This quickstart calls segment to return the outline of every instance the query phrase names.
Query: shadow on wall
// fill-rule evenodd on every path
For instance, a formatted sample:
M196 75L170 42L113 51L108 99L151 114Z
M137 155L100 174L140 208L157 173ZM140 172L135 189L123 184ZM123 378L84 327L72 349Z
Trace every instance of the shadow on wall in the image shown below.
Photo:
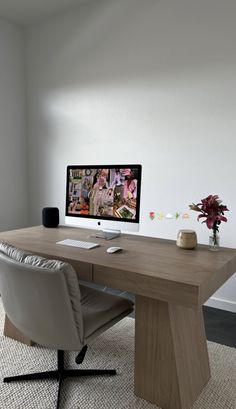
M70 88L75 84L82 87L86 84L102 83L131 81L141 77L150 79L159 77L184 76L185 72L197 72L208 69L224 69L225 64L230 65L230 60L235 66L236 58L232 50L235 40L234 17L236 10L236 4L228 0L224 4L219 0L201 0L197 2L190 2L186 0L175 2L171 1L141 0L102 0L81 5L77 10L51 20L32 29L33 45L38 37L40 43L47 42L47 48L43 50L43 54L39 53L41 72L43 76L44 63L47 70L47 76L51 77L50 86ZM37 57L38 48L36 43L34 64L38 64Z

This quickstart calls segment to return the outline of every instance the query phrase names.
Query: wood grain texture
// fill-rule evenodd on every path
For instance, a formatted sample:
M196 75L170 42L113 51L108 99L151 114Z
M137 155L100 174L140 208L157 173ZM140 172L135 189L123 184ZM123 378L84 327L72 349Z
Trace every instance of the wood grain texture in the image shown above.
M219 252L209 252L207 246L199 245L193 250L188 250L177 247L175 241L130 235L123 235L109 242L95 237L96 232L92 230L67 227L52 228L36 227L0 233L0 241L4 241L24 250L50 258L60 259L71 263L81 278L136 294L135 366L135 394L159 405L164 409L189 409L210 377L209 364L201 306L236 270L236 249L220 248ZM67 238L97 242L100 246L91 250L87 250L55 244ZM124 250L120 253L109 254L105 251L111 246L120 246ZM7 323L5 331L9 335L11 328Z
M135 330L135 395L156 404L161 407L171 409L181 409L177 375L177 370L175 360L168 309L167 303L140 296L136 296L136 300L135 315L136 313Z
M236 249L220 248L219 252L208 252L208 246L199 245L193 250L188 250L177 247L175 241L130 235L122 235L111 242L94 237L96 232L92 230L67 227L51 228L46 228L42 226L36 226L30 228L0 233L0 240L8 242L22 249L49 257L65 260L72 264L81 278L101 283L133 292L137 294L146 296L149 291L151 297L168 301L179 302L187 306L201 306L236 270ZM91 250L87 250L59 245L55 243L66 238L98 242L100 246ZM124 249L122 253L108 254L105 250L111 246L120 246ZM94 270L92 276L92 265Z
M137 294L165 301L179 302L179 303L193 306L198 305L199 298L198 297L198 291L197 287L183 283L182 284L174 282L170 280L165 280L162 278L145 275L140 273L138 275L133 272L118 269L114 269L110 267L100 266L94 265L93 274L93 281L97 283L105 285L109 287L117 288L124 291L128 291Z
M205 334L201 310L196 310L140 296L136 296L135 357L135 394L165 409L189 409L210 377L210 373Z
M210 369L205 330L202 311L201 307L196 309L183 307L179 305L169 304L169 313L171 325L176 367L177 367L179 388L182 406L183 408L187 408L191 406L201 392L203 388L210 378Z

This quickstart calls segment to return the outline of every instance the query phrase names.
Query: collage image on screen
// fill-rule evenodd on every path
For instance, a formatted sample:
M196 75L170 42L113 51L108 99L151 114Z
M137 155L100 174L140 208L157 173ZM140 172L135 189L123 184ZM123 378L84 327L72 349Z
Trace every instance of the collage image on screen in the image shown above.
M135 220L136 216L137 196L138 174L138 168L95 169L89 168L79 169L70 168L69 171L68 208L68 214L72 215L110 217Z

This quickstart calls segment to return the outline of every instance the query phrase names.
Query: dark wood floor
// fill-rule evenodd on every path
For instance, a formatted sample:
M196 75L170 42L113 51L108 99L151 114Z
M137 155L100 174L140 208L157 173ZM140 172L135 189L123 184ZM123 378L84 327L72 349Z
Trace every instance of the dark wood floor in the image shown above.
M205 306L203 306L203 310L205 326L207 339L214 342L236 348L236 314L231 312ZM126 297L132 300L136 299L133 294L126 292L122 292L118 290L99 286L95 284L90 284L92 287L101 289L112 294L119 295ZM130 315L134 318L134 312Z
M203 306L203 310L205 325L207 339L214 342L236 348L236 314L234 313L214 308Z

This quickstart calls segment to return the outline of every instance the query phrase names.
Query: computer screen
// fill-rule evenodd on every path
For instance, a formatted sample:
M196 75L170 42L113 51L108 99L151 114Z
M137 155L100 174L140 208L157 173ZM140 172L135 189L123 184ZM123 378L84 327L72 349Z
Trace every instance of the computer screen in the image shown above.
M68 165L67 170L66 195L66 216L71 218L91 220L104 221L127 222L132 224L139 223L140 202L141 180L141 165L120 165L86 166Z

